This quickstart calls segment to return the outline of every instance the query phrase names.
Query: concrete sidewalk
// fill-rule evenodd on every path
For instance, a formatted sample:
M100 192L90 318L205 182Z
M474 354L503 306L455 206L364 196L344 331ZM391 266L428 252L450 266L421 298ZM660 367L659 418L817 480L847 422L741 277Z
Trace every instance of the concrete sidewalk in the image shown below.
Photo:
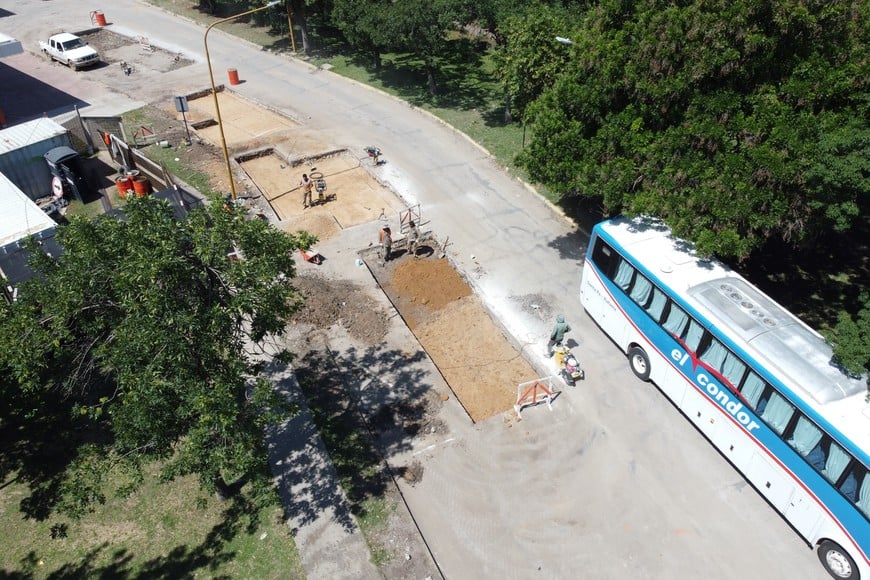
M347 499L339 483L335 469L314 424L291 367L273 362L266 370L267 376L278 391L300 406L300 412L294 417L267 431L267 443L270 461L287 520L294 538L307 576L312 579L377 579L382 577L371 561L368 546L348 507Z

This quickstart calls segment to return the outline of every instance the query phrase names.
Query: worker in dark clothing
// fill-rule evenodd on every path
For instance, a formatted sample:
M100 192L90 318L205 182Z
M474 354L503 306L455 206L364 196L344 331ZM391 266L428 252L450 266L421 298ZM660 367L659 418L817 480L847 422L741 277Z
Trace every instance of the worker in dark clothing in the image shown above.
M386 226L381 230L380 238L381 246L382 246L383 258L385 262L390 260L391 256L392 239L390 227Z
M566 333L571 331L571 327L565 320L564 315L560 314L556 318L556 323L552 329L547 348L547 356L551 357L553 353L553 347L557 345L561 346Z

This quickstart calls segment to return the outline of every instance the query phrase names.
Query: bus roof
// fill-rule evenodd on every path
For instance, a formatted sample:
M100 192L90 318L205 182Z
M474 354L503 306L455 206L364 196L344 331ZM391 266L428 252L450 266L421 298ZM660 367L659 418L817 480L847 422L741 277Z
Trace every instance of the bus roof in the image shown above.
M686 306L694 310L727 339L766 369L790 390L840 427L843 413L853 415L865 406L862 399L867 390L864 380L850 376L832 361L832 349L820 335L737 273L718 261L700 258L690 243L676 238L660 220L641 218L619 218L601 223L597 227L624 249L659 283L677 293ZM870 406L856 432L849 429L856 442L870 439ZM847 400L852 412L836 402Z

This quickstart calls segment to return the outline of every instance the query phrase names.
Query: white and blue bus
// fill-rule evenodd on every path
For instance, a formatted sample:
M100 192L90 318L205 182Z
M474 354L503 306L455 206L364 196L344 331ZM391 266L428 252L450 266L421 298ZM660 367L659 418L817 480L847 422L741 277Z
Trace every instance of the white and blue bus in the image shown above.
M734 271L720 263L698 257L689 243L676 239L660 221L644 218L617 218L594 226L581 281L581 301L586 311L627 356L630 367L638 379L653 381L813 548L827 571L835 578L870 580L870 406L866 399L867 387L863 379L852 377L832 362L832 350L821 336Z

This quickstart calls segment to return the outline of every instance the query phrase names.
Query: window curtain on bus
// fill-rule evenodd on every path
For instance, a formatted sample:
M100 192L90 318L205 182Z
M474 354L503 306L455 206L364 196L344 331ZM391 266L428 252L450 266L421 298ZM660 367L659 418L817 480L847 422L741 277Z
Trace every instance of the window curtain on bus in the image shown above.
M692 352L696 352L703 334L703 328L694 320L690 318L689 327L684 340L687 348Z
M770 425L778 434L782 434L792 415L794 408L782 396L772 391L770 399L762 414L762 419Z
M805 457L816 447L821 439L822 435L821 431L805 417L801 416L798 420L793 433L788 442L800 454ZM823 466L815 466L820 469Z
M653 298L647 310L647 311L657 323L660 319L666 302L666 297L664 293L657 288L653 288Z
M629 288L634 270L632 266L628 262L623 259L620 263L615 277L614 278L614 282L624 291Z
M709 367L719 372L721 371L722 365L725 359L727 352L723 345L714 339L706 350L701 356L700 359L709 365Z
M761 395L765 387L765 383L758 375L750 371L741 390L744 397L754 410L756 409Z
M843 471L849 463L850 457L840 446L832 442L827 460L824 468L821 474L833 483L839 480Z
M687 320L688 316L684 311L674 304L672 303L666 320L663 325L665 329L673 335L680 336Z
M639 306L645 306L649 298L652 287L652 285L643 275L637 275L634 286L631 291L630 296Z
M722 367L722 374L730 383L732 387L736 389L740 382L746 369L746 365L735 355L730 350L727 354L726 359Z
M870 518L870 474L865 473L864 479L861 487L857 504L860 510Z

